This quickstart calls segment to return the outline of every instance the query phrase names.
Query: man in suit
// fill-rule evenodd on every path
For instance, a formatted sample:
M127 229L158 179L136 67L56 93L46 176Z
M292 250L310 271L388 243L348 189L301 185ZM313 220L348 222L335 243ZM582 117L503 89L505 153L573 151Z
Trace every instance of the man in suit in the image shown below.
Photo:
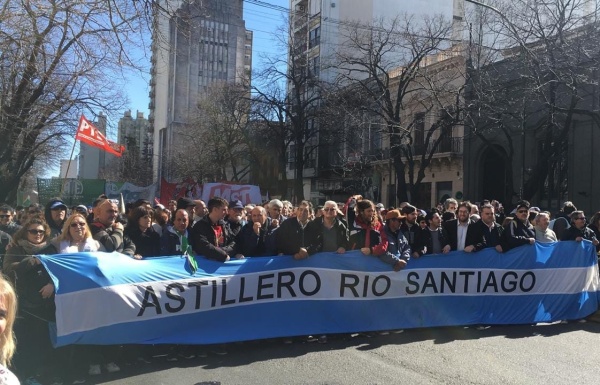
M443 225L448 236L448 241L452 251L460 251L471 252L475 250L473 243L478 243L483 242L483 239L473 239L474 237L473 230L471 230L471 237L468 236L469 230L473 222L470 220L471 206L470 202L464 201L459 204L457 210L457 218L443 223Z

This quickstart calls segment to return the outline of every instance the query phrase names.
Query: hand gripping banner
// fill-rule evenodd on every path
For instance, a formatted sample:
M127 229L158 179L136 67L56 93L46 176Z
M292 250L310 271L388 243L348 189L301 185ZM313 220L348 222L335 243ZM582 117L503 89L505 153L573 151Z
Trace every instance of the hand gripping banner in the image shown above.
M375 257L353 252L344 254L320 253L298 262L289 256L260 257L221 263L197 257L198 269L193 275L183 257L162 257L135 260L117 253L84 253L40 256L56 286L56 345L79 344L206 344L300 335L325 334L441 326L484 324L525 324L584 318L598 309L598 267L594 247L588 242L560 242L519 247L501 255L491 248L475 253L455 252L412 259L405 270L396 273Z

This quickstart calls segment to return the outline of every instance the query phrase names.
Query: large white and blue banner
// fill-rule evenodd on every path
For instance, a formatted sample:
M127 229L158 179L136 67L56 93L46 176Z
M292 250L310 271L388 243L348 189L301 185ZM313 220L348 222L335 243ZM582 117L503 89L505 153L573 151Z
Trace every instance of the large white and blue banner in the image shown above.
M40 257L53 278L56 289L56 345L77 344L156 344L160 343L205 344L299 335L325 334L423 327L481 324L525 324L582 318L598 310L598 267L594 247L588 242L560 242L521 247L502 254L490 249L474 253L455 252L412 259L405 270L397 273L375 257L353 252L344 254L320 253L299 262L288 256L252 258L221 263L197 257L199 270L193 275L182 257L162 257L137 260L115 253L89 253L67 254Z

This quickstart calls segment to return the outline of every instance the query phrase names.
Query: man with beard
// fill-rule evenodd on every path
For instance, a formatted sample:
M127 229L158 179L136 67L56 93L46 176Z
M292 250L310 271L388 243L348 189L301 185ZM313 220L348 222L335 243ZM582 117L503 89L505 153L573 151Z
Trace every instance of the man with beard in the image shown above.
M352 250L360 249L364 255L372 255L379 256L383 254L387 251L387 246L388 242L381 222L378 221L375 212L375 205L369 200L364 199L356 202L354 209L355 213L354 220L350 226L349 245Z
M64 222L66 218L67 208L66 204L61 200L57 198L50 200L47 204L45 208L45 219L49 226L51 230L50 239L55 237L62 233L62 229Z
M475 244L479 244L484 242L481 233L477 234L479 239L475 239L475 230L471 229L474 222L470 220L471 208L472 205L466 201L459 204L457 210L457 219L450 220L444 223L444 227L448 236L448 241L452 251L460 251L471 252L475 250Z
M420 232L415 243L415 249L413 249L413 257L418 258L423 255L428 254L433 254L448 253L451 248L447 240L448 238L446 232L441 225L441 217L439 212L437 209L433 209L427 214L426 218L428 226Z
M239 233L237 247L238 252L245 256L271 256L276 254L275 228L272 224L272 219L267 216L266 208L260 206L256 206L251 211L251 221L245 224Z
M421 228L417 222L417 220L419 213L416 207L415 207L405 202L406 203L400 210L401 214L406 217L405 218L401 225L400 229L404 235L407 240L411 250L413 250L417 233L421 231Z
M308 236L306 229L313 211L313 207L311 202L304 200L300 204L296 210L296 218L290 218L283 221L276 232L276 243L277 253L284 255L293 255L295 259L303 259L308 257ZM271 217L273 222L275 220Z
M243 213L244 207L241 201L237 200L231 200L229 203L227 215L225 219L229 225L231 232L234 237L237 237L243 227L247 222L244 217Z
M227 213L228 205L228 201L220 197L214 197L209 200L207 205L208 213L194 225L191 231L191 241L193 250L197 255L201 255L213 260L224 262L229 260L233 257L240 259L244 256L235 253L235 239L231 232L228 224L224 220Z
M115 251L133 257L135 254L135 245L127 236L123 234L124 228L123 224L116 221L118 214L118 206L109 199L100 200L94 209L94 221L90 227L93 238L102 244L107 252L111 252Z

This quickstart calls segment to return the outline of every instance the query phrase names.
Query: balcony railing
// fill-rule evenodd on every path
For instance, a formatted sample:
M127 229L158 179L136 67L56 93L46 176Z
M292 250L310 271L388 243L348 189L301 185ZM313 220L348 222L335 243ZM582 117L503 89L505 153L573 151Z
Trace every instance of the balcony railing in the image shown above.
M462 154L463 150L462 146L463 138L443 138L439 144L434 152L434 154L448 153L453 154ZM432 152L433 146L435 142L433 141L425 144L421 144L413 145L413 155L419 155L429 154Z

